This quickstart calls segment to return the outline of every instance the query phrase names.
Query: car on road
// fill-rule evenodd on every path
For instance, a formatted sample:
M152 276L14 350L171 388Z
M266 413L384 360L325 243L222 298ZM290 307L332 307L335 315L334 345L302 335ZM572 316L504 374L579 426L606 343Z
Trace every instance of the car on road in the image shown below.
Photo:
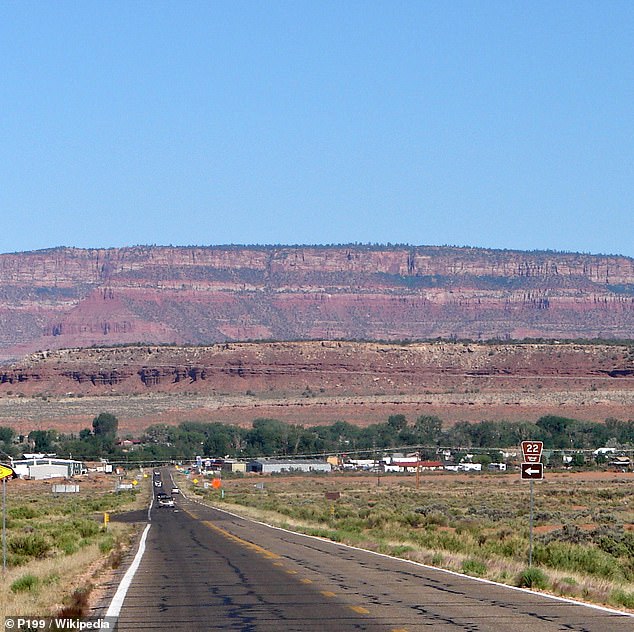
M162 481L158 480L154 482L154 486L158 488L161 488L163 484L162 485Z
M174 499L170 496L165 495L158 498L158 503L159 507L173 507L175 506Z
M173 487L171 491L172 494L180 494L180 491L178 487Z

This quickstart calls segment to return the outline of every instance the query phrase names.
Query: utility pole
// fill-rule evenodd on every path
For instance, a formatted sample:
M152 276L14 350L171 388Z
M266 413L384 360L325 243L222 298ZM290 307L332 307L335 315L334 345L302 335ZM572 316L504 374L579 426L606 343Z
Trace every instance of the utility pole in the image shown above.
M374 464L375 469L376 467L377 475L377 486L380 486L380 468L379 461L377 458L376 440L374 440L373 443L373 448L374 454L373 453Z
M416 489L419 489L420 485L420 451L416 451Z

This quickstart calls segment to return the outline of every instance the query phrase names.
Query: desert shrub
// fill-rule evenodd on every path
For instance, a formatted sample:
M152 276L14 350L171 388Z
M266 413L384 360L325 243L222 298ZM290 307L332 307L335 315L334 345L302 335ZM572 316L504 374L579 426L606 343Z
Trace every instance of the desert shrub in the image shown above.
M590 533L581 529L581 528L574 524L565 524L562 528L554 530L540 537L539 540L544 543L557 542L564 542L574 544L585 544L592 541L592 537Z
M619 519L615 513L610 511L601 509L597 512L593 516L594 521L602 525L615 524L619 524Z
M596 537L596 544L601 550L615 557L634 558L634 533L630 532L625 532L613 528L606 532L597 532Z
M120 566L124 556L122 548L119 546L111 550L108 561L112 569L118 569Z
M58 617L69 618L78 618L86 616L88 609L88 599L93 586L89 585L85 587L77 589L66 599L66 604L58 613Z
M534 549L534 559L536 563L555 568L589 574L607 579L623 579L623 571L617 560L603 551L589 546L585 547L564 543L552 542L546 545L536 545Z
M367 517L366 522L368 528L373 529L381 528L389 521L389 517L383 513L375 512Z
M443 515L448 513L448 506L441 503L437 503L437 504L421 506L415 508L413 512L427 516L435 514L439 514Z
M13 593L25 592L30 591L35 591L39 584L39 580L36 576L31 574L27 574L17 579L11 584L10 589Z
M518 587L535 588L543 590L548 587L548 577L541 569L534 567L529 567L520 573L517 578L516 584Z
M39 515L38 511L31 507L25 506L17 506L19 507L14 507L8 510L8 517L15 519L33 519Z
M44 578L42 583L45 585L51 585L55 584L60 581L60 576L59 574L54 572L50 574Z
M8 547L10 551L16 555L25 557L40 558L44 557L49 551L51 546L47 539L36 533L30 533L25 535L15 536L8 542Z
M552 581L551 588L556 594L572 596L578 596L580 592L580 587L578 581L571 577L564 577L559 579L555 579Z
M482 576L486 574L487 569L486 565L482 562L475 559L470 558L462 561L462 571L466 574L474 576Z
M453 533L441 531L429 531L427 530L421 533L419 532L415 534L415 539L427 548L436 549L440 549L446 551L460 553L466 553L469 546L465 539Z
M446 515L436 512L426 516L426 524L431 525L436 525L440 527L445 527L449 525L449 521Z
M365 525L364 521L357 518L349 517L337 520L337 527L343 530L353 532L359 532L363 530Z
M115 542L113 536L109 535L103 539L99 543L99 549L102 554L109 553L114 547Z
M524 555L526 548L526 541L518 537L509 537L501 538L489 538L486 543L486 551L492 554L504 557L517 559Z
M63 552L66 555L71 555L78 551L79 547L78 542L75 536L71 534L63 534L60 538L56 539L55 544L59 550Z
M101 526L95 521L83 519L75 519L72 523L72 527L80 536L84 538L88 538L95 535L100 532Z
M483 519L487 519L493 522L500 522L514 518L516 514L516 511L512 509L507 509L483 505L481 506L472 506L468 508L467 513L469 515Z
M456 526L456 534L471 536L476 541L481 534L481 524L475 521L471 520L461 520Z
M610 601L616 605L631 609L634 609L634 593L624 591L619 589L612 592L610 596Z
M407 526L416 528L422 525L425 521L425 517L420 514L413 512L409 512L403 516L402 520L403 524L407 525Z

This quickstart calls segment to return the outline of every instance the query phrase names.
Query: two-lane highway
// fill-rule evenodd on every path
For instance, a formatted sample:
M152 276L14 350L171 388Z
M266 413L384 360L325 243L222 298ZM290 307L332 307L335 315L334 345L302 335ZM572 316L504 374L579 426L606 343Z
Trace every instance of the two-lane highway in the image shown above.
M577 604L430 568L261 525L177 496L176 508L153 508L145 554L120 611L119 630L211 630L297 632L361 630L398 632L418 630L488 632L520 631L535 632L573 631L586 632L633 632L634 618L611 611Z

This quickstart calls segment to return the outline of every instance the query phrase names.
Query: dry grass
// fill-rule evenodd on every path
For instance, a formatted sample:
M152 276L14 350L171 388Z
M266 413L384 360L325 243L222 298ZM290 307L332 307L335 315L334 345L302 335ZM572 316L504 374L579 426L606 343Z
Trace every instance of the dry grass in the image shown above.
M99 524L103 512L111 508L119 511L146 506L149 484L145 483L143 492L134 496L118 497L112 494L114 483L112 477L100 477L80 481L81 495L75 498L55 497L50 494L50 482L15 481L8 500L9 514L20 517L9 519L8 540L30 534L41 534L53 543L42 557L22 557L19 563L9 567L1 579L0 602L0 620L6 616L25 616L42 617L61 613L74 614L85 613L89 607L93 589L108 581L114 563L121 558L121 552L130 542L135 529L134 525L111 522L106 532ZM78 545L65 552L56 545L55 537L67 527L69 519L86 521L80 524L97 525L97 530L93 536L84 539L77 535Z
M76 589L85 587L94 580L94 575L103 563L104 557L96 543L82 549L73 555L64 557L62 565L58 558L35 560L27 565L9 569L3 577L0 599L0 619L6 616L45 616L56 612L66 605L69 598ZM32 575L38 579L38 583L33 589L15 593L10 588L13 583L26 575Z

